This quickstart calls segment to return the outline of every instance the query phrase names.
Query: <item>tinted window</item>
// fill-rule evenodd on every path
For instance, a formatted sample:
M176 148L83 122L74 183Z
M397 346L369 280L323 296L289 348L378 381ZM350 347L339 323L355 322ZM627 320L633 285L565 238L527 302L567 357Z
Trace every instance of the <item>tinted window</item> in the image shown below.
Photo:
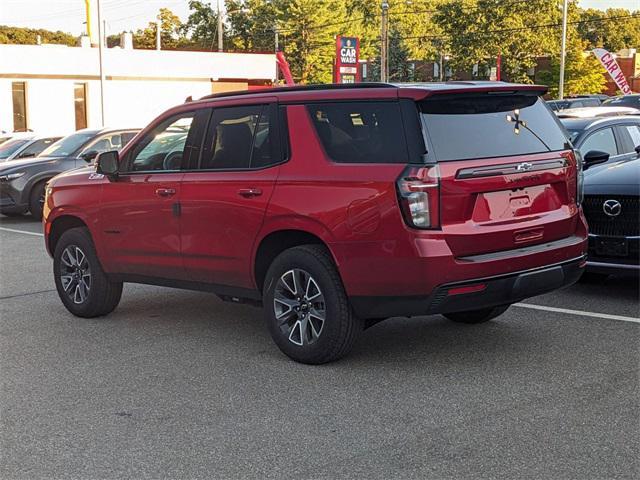
M41 139L34 142L23 150L19 155L19 158L23 158L34 157L38 155L45 149L56 141L59 138L48 138L44 139Z
M346 163L408 163L408 158L405 138L399 104L395 102L351 102L347 103L332 103L314 104L308 106L312 119L321 142L330 158L335 162Z
M630 136L632 140L632 152L636 147L640 146L640 126L632 126L630 125L625 127Z
M430 142L430 147L437 160L441 161L529 154L561 150L569 148L563 129L556 118L549 110L542 100L533 95L511 95L507 96L480 95L476 96L451 96L429 99L419 103Z
M205 140L200 167L202 169L237 169L260 168L279 162L275 150L275 134L273 130L272 109L269 105L254 105L214 109L213 116Z
M152 131L131 151L130 162L130 171L173 171L181 168L186 142L194 117L194 112L187 112L170 118L159 125Z
M604 128L593 133L588 136L580 147L580 151L583 155L593 150L606 152L613 156L618 154L615 140L612 128Z

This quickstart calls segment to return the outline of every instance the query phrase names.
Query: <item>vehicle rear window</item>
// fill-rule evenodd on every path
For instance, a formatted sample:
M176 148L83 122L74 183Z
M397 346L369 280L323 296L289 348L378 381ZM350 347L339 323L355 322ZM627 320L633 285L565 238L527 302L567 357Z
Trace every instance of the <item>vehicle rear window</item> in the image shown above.
M408 156L400 108L398 102L381 102L369 101L363 102L326 103L308 105L310 114L321 142L330 158L335 162L344 163L408 163Z
M431 152L437 161L446 161L528 154L562 150L570 148L564 130L555 116L538 96L530 95L518 95L500 96L484 94L473 96L446 96L428 99L420 103L420 109L428 135Z

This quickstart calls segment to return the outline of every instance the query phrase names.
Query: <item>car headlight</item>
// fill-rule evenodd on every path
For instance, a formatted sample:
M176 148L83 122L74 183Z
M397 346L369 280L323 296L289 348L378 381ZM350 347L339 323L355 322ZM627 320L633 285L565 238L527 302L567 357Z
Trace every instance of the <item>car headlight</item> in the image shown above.
M16 179L21 177L26 173L24 172L15 172L17 173L12 173L4 175L0 175L0 181L8 182Z

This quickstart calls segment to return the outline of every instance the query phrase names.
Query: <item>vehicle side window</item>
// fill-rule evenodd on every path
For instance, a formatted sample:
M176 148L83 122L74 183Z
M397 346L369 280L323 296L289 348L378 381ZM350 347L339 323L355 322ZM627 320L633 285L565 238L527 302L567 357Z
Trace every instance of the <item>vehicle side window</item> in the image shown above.
M93 152L100 153L106 151L116 150L120 150L124 145L122 139L122 134L119 132L114 132L103 135L99 137L84 148L80 154L80 156L89 152Z
M187 112L172 117L161 123L144 137L130 152L128 160L128 171L134 172L145 171L171 171L180 170L187 139L194 117L194 112Z
M593 133L587 137L580 148L580 150L583 155L593 150L602 151L608 153L612 156L618 155L618 152L612 128L604 128Z
M38 155L46 148L57 140L59 138L48 138L44 139L41 139L34 142L23 150L18 156L18 158L25 158L34 157Z
M632 152L636 147L640 146L640 126L634 125L627 125L625 127L632 141Z
M250 106L225 107L214 109L213 115L206 136L199 169L212 170L262 168L280 162L275 150L276 146L272 115L274 111L269 105L254 105Z
M123 132L121 135L122 143L122 147L123 147L139 132L134 132Z
M408 157L400 108L398 102L363 102L327 103L307 105L319 138L328 156L334 161L340 163L408 163Z

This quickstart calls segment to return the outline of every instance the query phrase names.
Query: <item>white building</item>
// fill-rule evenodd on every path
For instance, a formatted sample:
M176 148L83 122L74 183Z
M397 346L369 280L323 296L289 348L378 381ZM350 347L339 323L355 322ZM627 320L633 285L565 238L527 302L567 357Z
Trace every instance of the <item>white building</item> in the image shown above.
M195 98L217 92L250 88L255 85L269 85L276 76L276 62L274 54L255 54L143 50L119 48L103 49L104 93L104 127L142 127L167 108L184 102L189 95ZM99 61L98 49L89 47L69 47L57 45L0 45L0 131L31 130L41 133L67 134L81 128L102 126Z

